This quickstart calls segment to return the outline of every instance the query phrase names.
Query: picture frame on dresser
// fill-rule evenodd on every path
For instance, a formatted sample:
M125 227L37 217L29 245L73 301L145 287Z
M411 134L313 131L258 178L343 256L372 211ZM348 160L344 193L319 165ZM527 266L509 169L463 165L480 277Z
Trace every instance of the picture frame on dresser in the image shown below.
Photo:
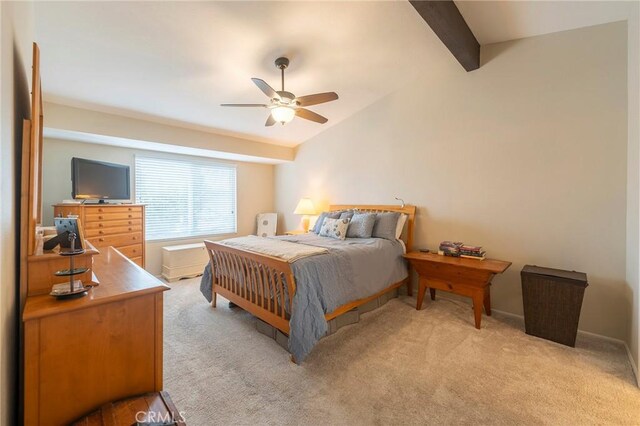
M54 217L54 224L59 240L60 248L71 248L71 243L68 237L72 233L76 235L75 248L78 249L83 249L85 245L84 240L84 235L81 222L79 218L67 217Z

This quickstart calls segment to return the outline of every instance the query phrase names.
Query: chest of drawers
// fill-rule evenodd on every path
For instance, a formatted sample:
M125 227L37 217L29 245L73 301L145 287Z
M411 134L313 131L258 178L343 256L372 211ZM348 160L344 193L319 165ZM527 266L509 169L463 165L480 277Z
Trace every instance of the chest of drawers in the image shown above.
M112 205L107 204L93 205L58 204L54 206L54 217L65 217L69 215L76 215L80 218L84 231L84 237L97 248L112 246L144 269L145 263L145 206L140 204Z

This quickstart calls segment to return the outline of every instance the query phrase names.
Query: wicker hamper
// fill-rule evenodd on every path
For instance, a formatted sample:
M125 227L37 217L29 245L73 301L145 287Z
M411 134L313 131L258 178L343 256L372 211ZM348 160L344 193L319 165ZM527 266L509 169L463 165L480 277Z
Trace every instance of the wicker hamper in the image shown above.
M521 272L525 328L527 334L551 340L574 348L581 308L585 289L588 285L586 273L526 265Z

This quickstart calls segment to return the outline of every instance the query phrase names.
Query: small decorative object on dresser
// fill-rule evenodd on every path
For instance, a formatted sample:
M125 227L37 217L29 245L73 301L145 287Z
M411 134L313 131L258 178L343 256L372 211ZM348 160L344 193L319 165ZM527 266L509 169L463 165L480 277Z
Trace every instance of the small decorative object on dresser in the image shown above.
M85 296L90 287L85 287L81 280L75 280L75 276L83 274L91 270L87 267L76 268L74 264L74 257L85 253L85 250L81 248L76 248L77 236L75 232L71 232L68 236L70 243L69 249L59 251L59 255L68 257L69 261L69 268L56 271L54 275L58 277L68 277L68 283L54 285L50 294L51 295L60 299L67 298Z
M57 204L54 206L54 217L63 217L74 216L79 218L84 229L84 237L94 246L98 248L112 246L144 269L145 263L145 206L140 204L128 204L124 205L112 204L77 205Z
M491 281L495 274L503 273L510 266L512 262L488 259L481 262L471 259L459 258L448 256L443 256L432 253L414 252L408 252L404 256L419 275L419 288L416 309L421 309L426 289L430 290L431 299L434 301L437 289L472 298L473 302L475 321L475 328L480 329L482 311L483 305L487 315L491 316L490 289Z

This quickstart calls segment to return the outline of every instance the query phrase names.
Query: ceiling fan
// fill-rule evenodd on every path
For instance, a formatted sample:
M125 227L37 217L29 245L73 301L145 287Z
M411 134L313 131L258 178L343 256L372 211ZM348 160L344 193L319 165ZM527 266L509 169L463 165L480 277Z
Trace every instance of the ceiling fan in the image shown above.
M256 78L251 79L270 99L269 104L220 104L224 107L261 107L270 109L270 114L264 126L272 126L277 122L284 124L290 122L295 116L322 124L326 123L328 119L303 107L310 106L337 100L339 96L334 92L327 92L297 97L292 93L284 90L284 70L289 66L289 59L285 57L280 57L275 60L275 66L281 70L281 77L282 91L276 91L263 80Z

